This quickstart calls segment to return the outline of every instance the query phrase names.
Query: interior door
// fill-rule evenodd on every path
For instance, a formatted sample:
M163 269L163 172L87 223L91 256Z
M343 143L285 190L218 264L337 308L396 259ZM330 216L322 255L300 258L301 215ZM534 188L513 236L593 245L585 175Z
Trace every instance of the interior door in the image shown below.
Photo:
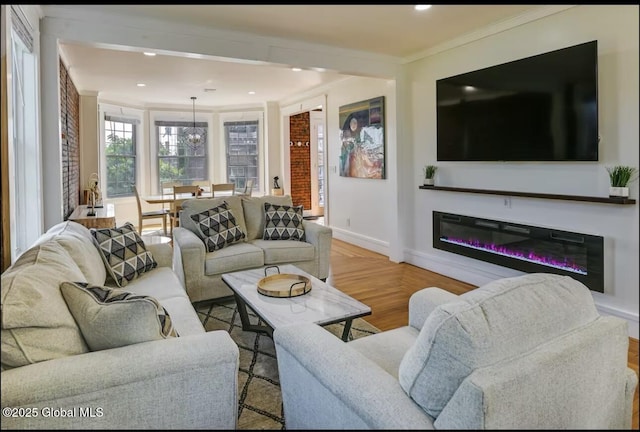
M311 214L314 216L324 216L325 190L325 124L323 111L314 110L310 112L310 127L311 181Z

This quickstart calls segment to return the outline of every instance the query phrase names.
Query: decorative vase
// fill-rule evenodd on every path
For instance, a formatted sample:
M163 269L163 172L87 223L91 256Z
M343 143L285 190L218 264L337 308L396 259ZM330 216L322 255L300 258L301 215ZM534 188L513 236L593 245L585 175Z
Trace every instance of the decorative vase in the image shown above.
M434 179L432 178L425 178L424 181L424 185L427 186L433 186L434 184Z
M622 197L627 198L629 195L629 188L627 187L610 187L609 190L609 196L612 197Z

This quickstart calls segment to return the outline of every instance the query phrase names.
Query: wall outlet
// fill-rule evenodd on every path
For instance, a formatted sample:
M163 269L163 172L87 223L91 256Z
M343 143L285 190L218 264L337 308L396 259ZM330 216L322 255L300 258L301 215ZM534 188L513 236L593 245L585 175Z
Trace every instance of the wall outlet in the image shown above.
M347 218L346 221L346 227L350 227L350 218Z
M511 198L509 197L505 197L503 201L504 201L504 206L507 208L511 208Z

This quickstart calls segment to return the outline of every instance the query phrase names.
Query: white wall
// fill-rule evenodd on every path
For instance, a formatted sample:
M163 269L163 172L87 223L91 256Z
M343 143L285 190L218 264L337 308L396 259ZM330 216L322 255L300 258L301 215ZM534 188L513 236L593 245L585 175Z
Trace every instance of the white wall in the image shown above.
M327 93L327 182L331 224L335 237L390 256L390 250L397 227L396 216L398 208L394 205L396 194L398 177L395 168L397 164L396 114L395 81L382 79L353 77L330 88ZM385 151L386 179L372 179L341 177L338 169L341 147L339 117L339 107L380 96L385 96L384 118L386 143Z
M91 95L81 94L80 97L80 161L80 185L81 189L85 188L92 173L98 173L100 161L99 152L99 134L100 128L98 114L98 100L97 95ZM82 201L81 204L86 204Z
M631 322L630 334L638 339L639 267L638 247L639 205L617 205L511 197L511 207L504 206L504 197L496 196L420 190L422 165L435 162L439 167L436 178L439 185L475 188L607 197L609 184L606 167L618 164L638 166L639 71L638 64L638 5L632 6L579 6L431 56L408 65L412 98L410 109L413 135L413 168L406 175L412 176L415 187L409 203L413 210L405 220L411 227L406 239L408 262L471 283L479 285L497 278L523 273L432 248L432 211L442 211L603 236L605 240L605 294L593 293L600 312L626 317ZM601 138L599 162L561 163L494 163L436 162L436 140L435 83L438 79L589 41L598 40L599 128ZM638 199L638 182L631 187L631 197Z

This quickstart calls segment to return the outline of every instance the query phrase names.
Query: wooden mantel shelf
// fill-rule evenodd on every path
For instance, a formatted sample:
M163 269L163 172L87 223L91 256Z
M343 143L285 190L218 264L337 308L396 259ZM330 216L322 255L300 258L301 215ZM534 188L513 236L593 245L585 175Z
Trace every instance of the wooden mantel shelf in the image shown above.
M485 194L522 197L559 200L576 201L611 204L626 205L636 204L636 200L622 197L597 197L585 196L567 195L523 192L477 189L440 186L430 186L420 185L419 189L467 193Z

